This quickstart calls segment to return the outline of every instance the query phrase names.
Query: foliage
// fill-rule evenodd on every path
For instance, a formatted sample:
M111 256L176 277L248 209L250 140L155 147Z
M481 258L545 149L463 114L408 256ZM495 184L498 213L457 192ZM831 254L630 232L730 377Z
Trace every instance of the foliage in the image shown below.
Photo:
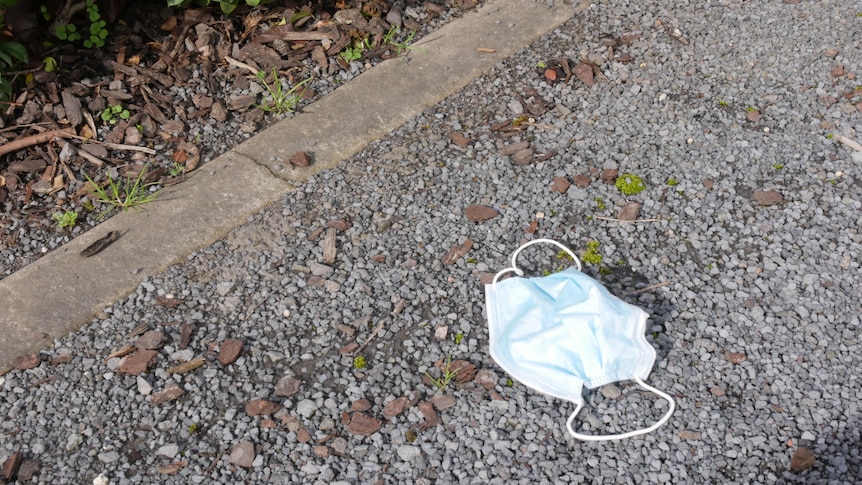
M355 357L353 362L354 366L354 368L358 370L360 369L364 369L367 365L366 359L362 355Z
M157 183L146 183L144 180L146 170L142 170L136 178L127 177L123 183L113 179L108 174L108 184L107 189L98 184L85 174L86 179L95 193L98 201L109 206L121 208L124 210L154 201L161 193L164 189L152 192L147 189Z
M642 179L638 176L630 173L619 175L615 183L616 188L626 195L636 195L646 189L646 187Z
M125 109L120 105L112 105L105 109L101 114L101 120L112 125L117 123L117 118L124 120L130 118L130 112L126 109Z
M52 215L52 218L58 222L61 228L70 228L74 227L77 223L78 213L73 211L66 211L63 213L56 213Z
M281 81L275 68L272 69L274 87L269 85L266 81L266 73L263 71L258 71L257 76L258 80L265 86L271 97L270 101L255 106L265 111L278 113L291 112L295 111L305 91L305 85L309 83L312 79L311 77L307 78L286 91L283 90Z
M457 375L461 368L451 369L451 356L447 356L447 360L443 369L441 369L442 374L440 378L433 378L426 370L425 376L430 380L432 384L440 390L445 391L447 387Z
M58 39L71 42L83 39L83 45L87 48L99 48L104 47L106 38L108 36L107 23L101 16L98 6L94 0L86 0L86 12L90 24L86 34L82 35L75 24L63 24L57 25L54 33Z
M588 241L587 244L587 249L582 256L582 261L589 264L594 265L601 264L602 260L602 256L598 250L600 245L598 241Z
M461 343L464 337L463 333L458 332L454 337L454 341L456 345Z
M0 44L0 101L6 101L12 96L12 86L11 81L6 78L5 74L9 71L28 61L28 56L25 47L19 43L10 41L2 41Z

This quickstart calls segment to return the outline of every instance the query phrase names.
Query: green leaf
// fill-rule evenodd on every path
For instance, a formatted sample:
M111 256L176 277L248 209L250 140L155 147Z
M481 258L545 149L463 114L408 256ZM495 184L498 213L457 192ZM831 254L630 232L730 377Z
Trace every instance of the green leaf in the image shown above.
M301 11L294 13L288 20L289 24L293 24L300 20L300 19L308 17L312 15L310 12L306 11Z
M57 64L56 60L52 57L49 56L45 58L44 57L43 62L44 70L49 73L53 72L56 70Z
M16 42L0 42L0 52L7 53L18 60L22 62L27 62L28 58L26 48L22 45Z
M178 7L182 6L186 2L183 0L167 0L167 6L170 7Z
M258 6L261 2L261 0L246 0L246 4L252 7L254 7Z
M230 15L235 9L237 6L238 2L230 3L232 2L226 1L221 1L220 4L222 12L226 15Z

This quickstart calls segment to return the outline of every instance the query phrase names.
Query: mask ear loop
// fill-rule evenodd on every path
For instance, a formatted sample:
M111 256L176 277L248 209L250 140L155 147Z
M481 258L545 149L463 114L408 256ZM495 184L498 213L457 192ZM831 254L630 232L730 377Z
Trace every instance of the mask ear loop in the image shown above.
M578 433L573 429L572 424L576 416L584 406L583 398L578 404L575 411L571 414L566 423L566 426L570 434L577 439L585 441L603 441L623 439L648 433L653 431L664 424L670 417L675 409L675 401L667 394L645 383L638 377L635 376L631 379L644 389L649 391L668 401L669 405L669 409L665 415L654 424L648 427L624 433L611 435L586 435Z
M566 246L554 240L541 238L526 243L516 249L512 256L512 269L519 271L517 268L516 260L521 251L530 246L541 243L549 243L555 245L567 253L574 261L579 272L582 268L579 258ZM520 276L524 272L519 272Z

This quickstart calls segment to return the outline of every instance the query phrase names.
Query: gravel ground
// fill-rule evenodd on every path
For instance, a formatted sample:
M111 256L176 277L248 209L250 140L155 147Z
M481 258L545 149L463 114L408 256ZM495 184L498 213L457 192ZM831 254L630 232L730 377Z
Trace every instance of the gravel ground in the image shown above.
M839 135L862 141L861 96L846 97L860 82L853 74L862 73L862 2L715 1L603 1L345 163L316 177L221 240L145 283L132 295L71 336L59 339L37 368L0 376L0 460L18 451L41 467L33 480L40 483L855 483L862 474L859 367L860 156L836 141ZM651 313L647 338L659 352L649 383L676 396L678 409L666 425L643 437L609 443L578 443L564 431L573 404L544 397L511 380L489 357L481 280L507 265L506 258L523 240L548 236L569 243L580 254L595 240L603 262L584 266L612 291ZM619 432L660 417L664 403L624 381L589 393L580 427L587 432ZM594 58L608 79L590 88L576 81L548 85L536 63L561 56ZM165 333L165 343L155 353L155 363L139 376L126 374L112 352L134 343L133 330L141 324ZM517 96L530 87L555 106L510 138L488 127L521 114ZM440 375L435 363L461 359L477 366L476 379L438 391L422 374ZM557 155L531 166L513 166L503 145L528 140L538 154L556 150ZM627 197L599 178L605 169L642 176L647 190ZM616 47L635 59L629 63L603 60L602 35L640 34L630 44ZM534 275L561 266L552 250L527 250ZM464 208L479 203L497 209L497 217L477 223L466 220ZM642 204L638 223L622 223L613 219L628 201ZM173 384L186 391L180 398L154 406L150 398ZM454 246L473 240L472 248L453 264L444 265L440 259ZM337 250L334 263L324 265L327 225L336 232ZM187 359L203 358L203 366L184 374L167 370ZM229 362L230 338L244 343L239 359ZM550 190L555 177L574 182L565 193ZM473 141L462 148L449 139L457 131ZM182 323L193 329L186 349L182 349Z

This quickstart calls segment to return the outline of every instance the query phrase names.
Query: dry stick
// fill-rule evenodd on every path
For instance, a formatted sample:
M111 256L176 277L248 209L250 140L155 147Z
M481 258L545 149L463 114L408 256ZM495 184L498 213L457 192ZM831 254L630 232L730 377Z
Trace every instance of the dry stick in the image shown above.
M862 152L862 145L855 141L846 137L838 134L835 138L840 142L849 147L857 151Z
M643 219L627 220L611 218L599 216L594 216L595 219L604 220L604 221L621 222L625 223L632 222L661 222L663 219Z
M626 297L636 295L642 293L664 286L666 286L673 282L673 280L669 280L671 281L666 281L653 285L631 292L627 293L622 296Z
M52 140L56 137L67 137L74 130L71 128L65 128L67 129L53 130L14 140L0 147L0 156L8 154L23 148L48 142Z
M70 138L101 144L108 148L113 149L121 150L138 151L153 155L157 154L156 150L144 147L140 147L131 145L108 143L110 142L104 142L90 138L80 136L72 134L67 134L62 137Z
M383 327L385 322L381 322L374 330L371 335L367 338L365 342L352 353L355 355L362 351L377 335Z
M225 60L230 64L235 66L249 70L252 74L256 75L259 71L252 66L238 60L234 59L229 56L225 56Z

